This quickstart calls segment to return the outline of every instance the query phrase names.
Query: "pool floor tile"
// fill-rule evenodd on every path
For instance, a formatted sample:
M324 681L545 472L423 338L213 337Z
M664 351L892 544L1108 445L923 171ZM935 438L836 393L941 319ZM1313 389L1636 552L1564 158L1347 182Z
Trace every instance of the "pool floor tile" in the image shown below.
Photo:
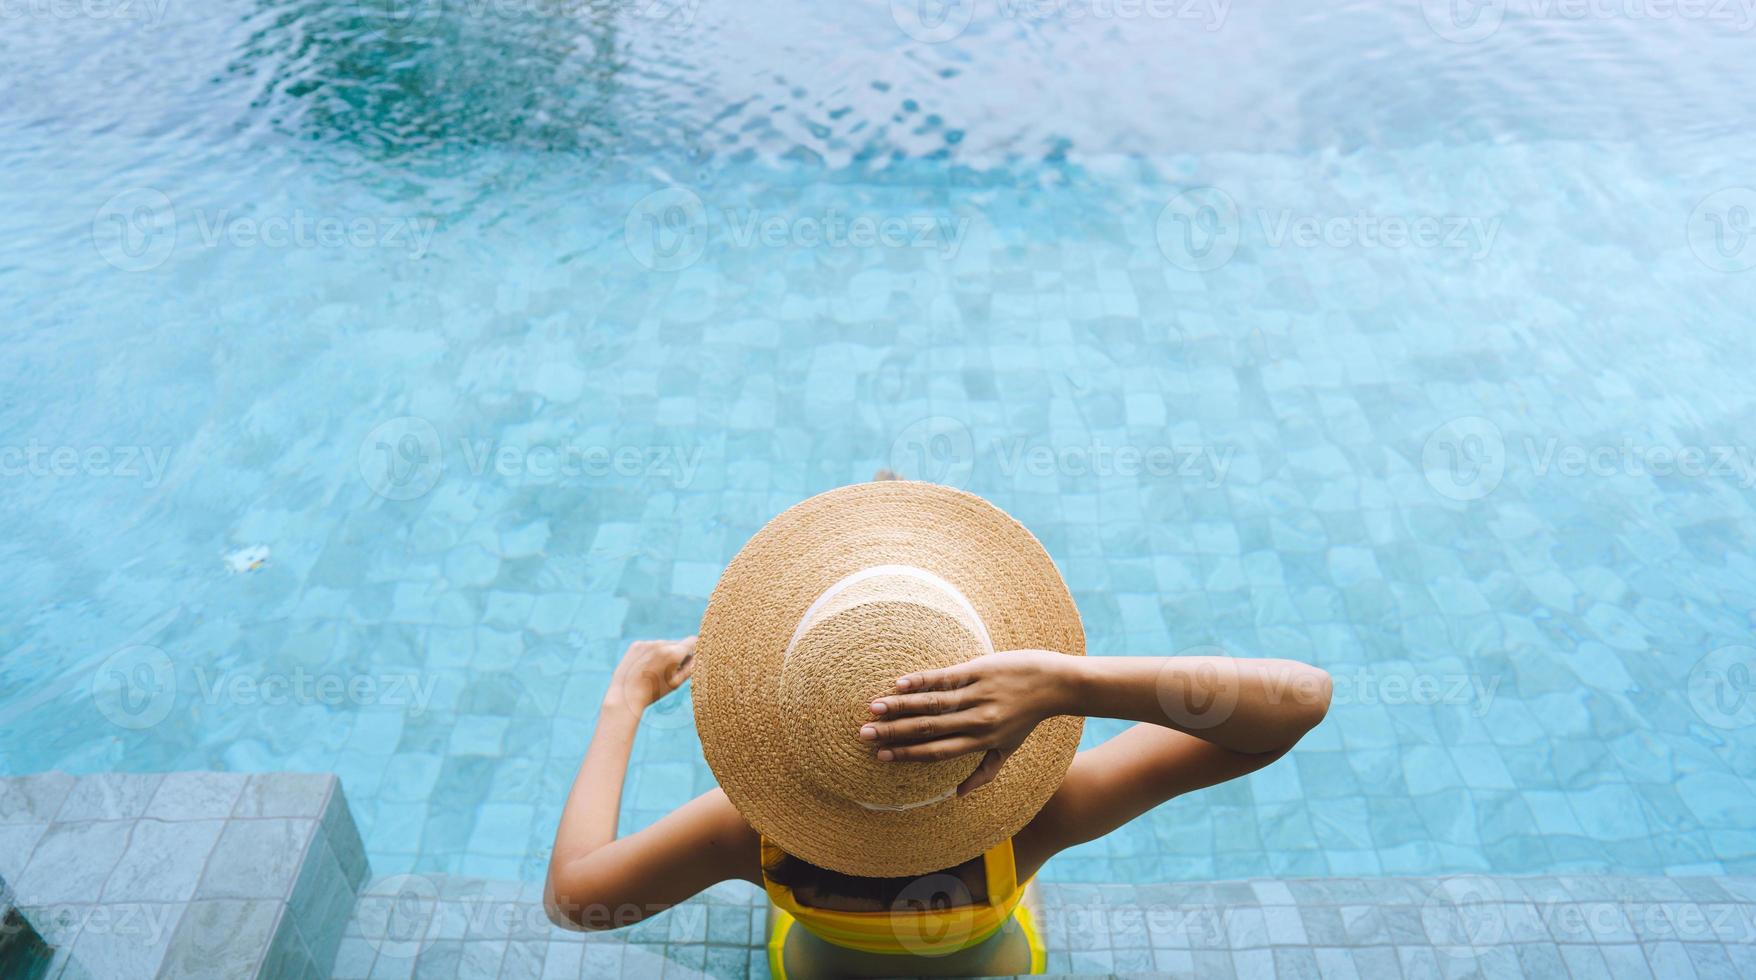
M1171 975L1328 978L1401 976L1407 980L1493 976L1668 976L1660 967L1718 977L1748 962L1748 945L1679 941L1660 913L1638 916L1638 943L1621 942L1626 926L1574 930L1573 941L1557 944L1516 922L1576 919L1575 887L1619 896L1624 903L1677 896L1680 884L1665 878L1462 878L1265 879L1148 885L1039 885L1038 925L1047 940L1050 974ZM540 888L438 874L385 880L438 901L399 927L402 934L431 936L414 957L407 948L387 957L371 939L347 939L337 960L353 975L441 975L463 980L672 975L749 978L765 977L766 899L758 888L726 882L632 928L583 934L554 929L542 914ZM530 925L523 938L449 939L441 922L451 916L477 917L487 901L512 921ZM1719 913L1742 922L1756 921L1756 890ZM1291 922L1305 930L1312 923L1332 922L1333 939L1297 938ZM1703 879L1725 896L1746 891L1746 878ZM1414 926L1443 913L1453 923L1434 940ZM1542 896L1535 904L1503 901L1507 897ZM346 931L358 937L357 920ZM499 967L487 964L499 952Z

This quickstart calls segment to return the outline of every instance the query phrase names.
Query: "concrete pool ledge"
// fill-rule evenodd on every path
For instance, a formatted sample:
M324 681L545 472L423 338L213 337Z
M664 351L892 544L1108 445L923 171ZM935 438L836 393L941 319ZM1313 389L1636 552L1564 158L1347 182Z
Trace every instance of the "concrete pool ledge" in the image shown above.
M328 774L187 772L167 774L101 774L80 777L59 773L0 779L0 874L22 919L50 950L43 980L120 980L161 977L327 977L359 888L371 871L337 777Z

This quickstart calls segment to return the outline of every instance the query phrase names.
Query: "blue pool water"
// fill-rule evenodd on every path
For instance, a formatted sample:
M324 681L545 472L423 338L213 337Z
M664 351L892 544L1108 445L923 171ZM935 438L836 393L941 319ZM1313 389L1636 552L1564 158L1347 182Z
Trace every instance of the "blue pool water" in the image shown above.
M1077 594L1094 654L1165 654L1196 648L1309 659L1338 679L1332 717L1288 759L1253 777L1175 803L1054 861L1045 874L1068 881L1295 874L1756 870L1756 399L1749 381L1756 340L1756 109L1745 91L1753 34L1742 3L1696 16L1656 5L1344 3L1000 4L921 12L910 4L349 3L140 0L96 15L46 3L7 5L0 48L0 770L328 769L341 774L377 870L536 878L613 662L627 639L692 632L721 566L766 518L805 496L891 467L986 494L1041 536ZM624 800L625 828L639 827L712 784L683 703L647 718Z

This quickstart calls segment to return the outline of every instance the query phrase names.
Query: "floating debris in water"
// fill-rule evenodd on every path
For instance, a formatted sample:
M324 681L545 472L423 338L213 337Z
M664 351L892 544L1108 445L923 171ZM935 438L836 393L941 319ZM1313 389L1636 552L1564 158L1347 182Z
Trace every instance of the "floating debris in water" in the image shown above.
M258 570L268 562L270 551L267 546L255 546L242 549L225 556L224 560L228 568L234 573L242 573Z

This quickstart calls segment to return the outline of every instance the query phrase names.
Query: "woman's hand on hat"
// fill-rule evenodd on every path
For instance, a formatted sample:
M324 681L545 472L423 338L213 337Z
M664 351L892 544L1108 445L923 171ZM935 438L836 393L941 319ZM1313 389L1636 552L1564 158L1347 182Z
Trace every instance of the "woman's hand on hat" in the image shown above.
M623 708L639 712L678 689L692 675L697 637L691 636L680 640L636 641L630 645L615 668L605 701L606 707Z
M879 761L936 761L979 751L986 753L977 769L956 789L960 796L994 779L1003 764L1041 721L1062 712L1066 691L1062 676L1069 658L1060 653L1038 650L1014 650L985 655L952 667L908 674L896 681L896 693L880 697L869 706L874 719L861 727L860 738L875 744Z

